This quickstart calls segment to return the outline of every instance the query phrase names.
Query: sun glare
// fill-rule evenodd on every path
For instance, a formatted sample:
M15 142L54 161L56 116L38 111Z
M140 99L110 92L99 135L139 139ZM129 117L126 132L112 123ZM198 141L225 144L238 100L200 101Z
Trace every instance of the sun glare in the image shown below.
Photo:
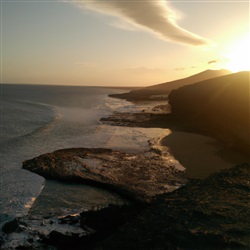
M233 72L243 71L250 70L250 47L249 49L250 39L249 34L245 35L242 39L238 40L228 47L227 51L228 51L225 55L226 59L227 63L226 61L225 68L226 68Z

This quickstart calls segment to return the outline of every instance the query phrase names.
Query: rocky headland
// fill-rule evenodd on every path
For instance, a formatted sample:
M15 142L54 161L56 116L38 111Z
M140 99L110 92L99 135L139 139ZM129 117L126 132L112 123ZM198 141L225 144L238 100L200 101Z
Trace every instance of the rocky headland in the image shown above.
M183 250L216 249L250 249L250 166L250 160L227 169L220 170L220 165L210 167L216 169L215 173L203 179L188 178L185 172L174 161L170 161L167 153L160 150L149 142L151 149L142 153L127 153L115 150L99 148L85 148L63 149L28 160L23 163L23 168L43 176L48 179L55 179L64 182L78 182L96 186L117 192L127 199L127 204L121 205L112 205L90 211L81 211L75 215L53 216L44 214L40 216L29 214L21 218L8 218L4 215L0 217L2 232L0 239L0 248L5 249L108 249L162 250L169 249ZM165 112L169 108L168 104L158 107L156 112L126 113L116 113L108 117L101 119L101 122L116 126L169 128L184 131L191 131L212 136L220 140L225 146L241 151L249 160L249 72L241 72L204 81L180 88L171 92L169 97L172 113Z
M150 113L117 113L105 118L100 119L102 122L118 126L128 126L155 127L170 128L174 130L189 131L196 133L204 134L215 138L224 143L227 147L235 149L244 153L250 158L250 98L249 71L245 71L216 77L198 82L194 82L185 85L177 89L173 89L168 95L168 102L165 109L171 109L170 114ZM133 91L123 95L137 95ZM138 97L140 92L145 89L138 90ZM114 97L119 97L119 95Z
M250 98L249 71L246 71L223 76L207 80L183 87L172 91L169 96L169 103L171 106L171 117L176 123L183 124L187 127L191 128L195 131L208 134L218 139L226 144L247 154L250 160Z

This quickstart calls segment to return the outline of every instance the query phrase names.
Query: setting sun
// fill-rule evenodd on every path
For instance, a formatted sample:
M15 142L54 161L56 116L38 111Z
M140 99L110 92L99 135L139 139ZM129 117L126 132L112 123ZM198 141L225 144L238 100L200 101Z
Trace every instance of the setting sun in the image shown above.
M242 38L243 39L238 40L228 47L227 51L228 51L225 56L227 61L225 65L225 67L233 72L243 71L248 70L250 70L250 58L249 43L250 45L249 33Z

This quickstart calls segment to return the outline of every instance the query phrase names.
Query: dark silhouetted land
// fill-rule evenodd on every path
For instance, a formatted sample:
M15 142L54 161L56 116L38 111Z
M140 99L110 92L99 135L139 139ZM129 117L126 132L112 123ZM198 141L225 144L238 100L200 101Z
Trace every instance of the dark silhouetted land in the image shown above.
M176 89L180 87L198 82L208 79L228 74L232 73L231 72L223 69L224 70L207 70L189 77L173 81L163 83L143 88L133 90L127 93L121 94L113 94L109 96L119 98L125 99L129 101L137 101L151 99L167 99L168 94L174 89Z
M249 72L240 72L207 80L187 86L185 86L171 92L169 96L169 102L171 106L172 112L171 116L177 123L186 125L201 132L204 132L215 137L228 145L250 154L250 95Z

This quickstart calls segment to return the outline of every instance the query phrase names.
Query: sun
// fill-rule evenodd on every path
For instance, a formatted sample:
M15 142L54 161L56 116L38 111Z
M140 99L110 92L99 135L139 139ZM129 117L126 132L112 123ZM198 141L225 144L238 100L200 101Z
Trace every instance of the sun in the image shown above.
M224 67L233 72L245 71L249 71L250 69L250 42L250 38L249 34L247 34L240 39L236 41L225 50L227 51L224 56L226 60Z

